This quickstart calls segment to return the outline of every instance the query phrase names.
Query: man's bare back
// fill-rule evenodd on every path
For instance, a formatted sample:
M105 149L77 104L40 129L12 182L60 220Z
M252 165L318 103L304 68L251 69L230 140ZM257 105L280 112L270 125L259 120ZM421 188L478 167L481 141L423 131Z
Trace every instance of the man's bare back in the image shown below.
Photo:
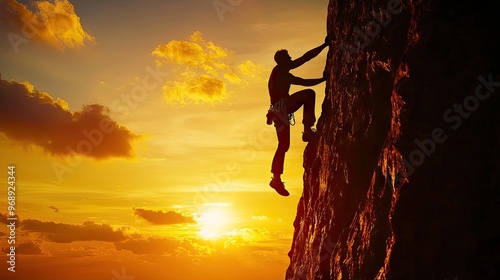
M292 84L293 75L289 73L289 69L283 66L278 65L273 68L271 73L268 85L271 100L271 104L274 104L280 100L280 99L288 97L291 84Z

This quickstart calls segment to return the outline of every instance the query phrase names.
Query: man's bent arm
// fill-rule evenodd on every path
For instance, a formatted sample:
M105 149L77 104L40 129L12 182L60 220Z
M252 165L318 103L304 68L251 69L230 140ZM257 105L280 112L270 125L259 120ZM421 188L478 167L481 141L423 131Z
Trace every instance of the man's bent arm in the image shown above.
M293 61L292 62L291 70L292 69L296 68L302 65L306 62L319 55L324 48L328 46L328 45L326 42L321 45L305 53L304 55L297 59Z

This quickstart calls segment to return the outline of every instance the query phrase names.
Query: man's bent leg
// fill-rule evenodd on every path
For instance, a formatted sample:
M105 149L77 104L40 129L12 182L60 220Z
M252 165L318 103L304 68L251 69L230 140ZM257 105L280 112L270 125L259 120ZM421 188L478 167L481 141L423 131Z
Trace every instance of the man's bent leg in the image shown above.
M309 128L313 126L316 120L315 115L315 94L314 90L310 89L306 89L301 91L300 91L293 94L287 99L286 104L286 108L289 113L293 113L299 109L302 105L304 106L303 115L303 122L304 126Z

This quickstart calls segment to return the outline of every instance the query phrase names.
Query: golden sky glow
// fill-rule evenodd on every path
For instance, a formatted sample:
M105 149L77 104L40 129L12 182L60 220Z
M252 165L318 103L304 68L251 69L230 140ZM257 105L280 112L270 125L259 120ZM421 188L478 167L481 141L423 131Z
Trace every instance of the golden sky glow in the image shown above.
M80 18L76 15L73 5L66 0L44 1L40 1L32 2L33 10L30 10L26 5L13 0L4 0L2 4L4 11L4 20L15 30L17 29L22 34L10 34L9 39L15 41L19 40L34 39L44 43L49 44L59 49L72 48L77 48L82 46L89 42L93 42L95 38L86 32L81 25Z
M277 143L274 129L264 123L269 103L267 80L274 63L273 56L276 50L286 47L293 59L324 42L327 1L243 1L225 11L216 9L211 1L72 1L0 1L0 182L7 182L7 166L16 165L17 262L15 274L7 271L6 253L1 254L0 279L124 279L125 274L140 279L264 279L283 279L287 267L297 203L302 191L302 143L300 125L292 128L292 144L286 158L284 180L292 195L288 198L280 197L268 185L271 176L270 165ZM293 71L295 75L306 78L321 77L324 65L326 51L316 59ZM4 224L7 216L7 188L0 196L0 218ZM0 231L0 248L7 253L8 228L3 226ZM316 112L319 117L325 86L321 85L314 87L318 95ZM35 32L27 33L26 26L36 26ZM299 124L303 114L300 110L296 115ZM292 85L292 92L302 89Z

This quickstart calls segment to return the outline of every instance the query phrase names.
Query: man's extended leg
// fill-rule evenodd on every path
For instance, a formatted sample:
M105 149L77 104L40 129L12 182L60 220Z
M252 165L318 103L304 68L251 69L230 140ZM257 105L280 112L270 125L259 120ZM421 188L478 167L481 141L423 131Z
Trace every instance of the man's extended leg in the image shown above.
M316 120L315 115L315 94L314 90L310 89L307 89L300 91L293 94L287 99L286 104L286 108L289 113L293 113L299 109L302 105L304 106L303 115L304 134L303 138L304 142L309 140L313 133L311 128L314 124Z
M278 193L284 196L288 196L289 194L284 187L284 185L281 180L281 174L283 174L284 167L284 163L285 155L289 148L290 144L290 127L287 114L282 114L275 123L275 126L278 139L278 146L273 159L271 172L273 173L273 178L270 184Z

